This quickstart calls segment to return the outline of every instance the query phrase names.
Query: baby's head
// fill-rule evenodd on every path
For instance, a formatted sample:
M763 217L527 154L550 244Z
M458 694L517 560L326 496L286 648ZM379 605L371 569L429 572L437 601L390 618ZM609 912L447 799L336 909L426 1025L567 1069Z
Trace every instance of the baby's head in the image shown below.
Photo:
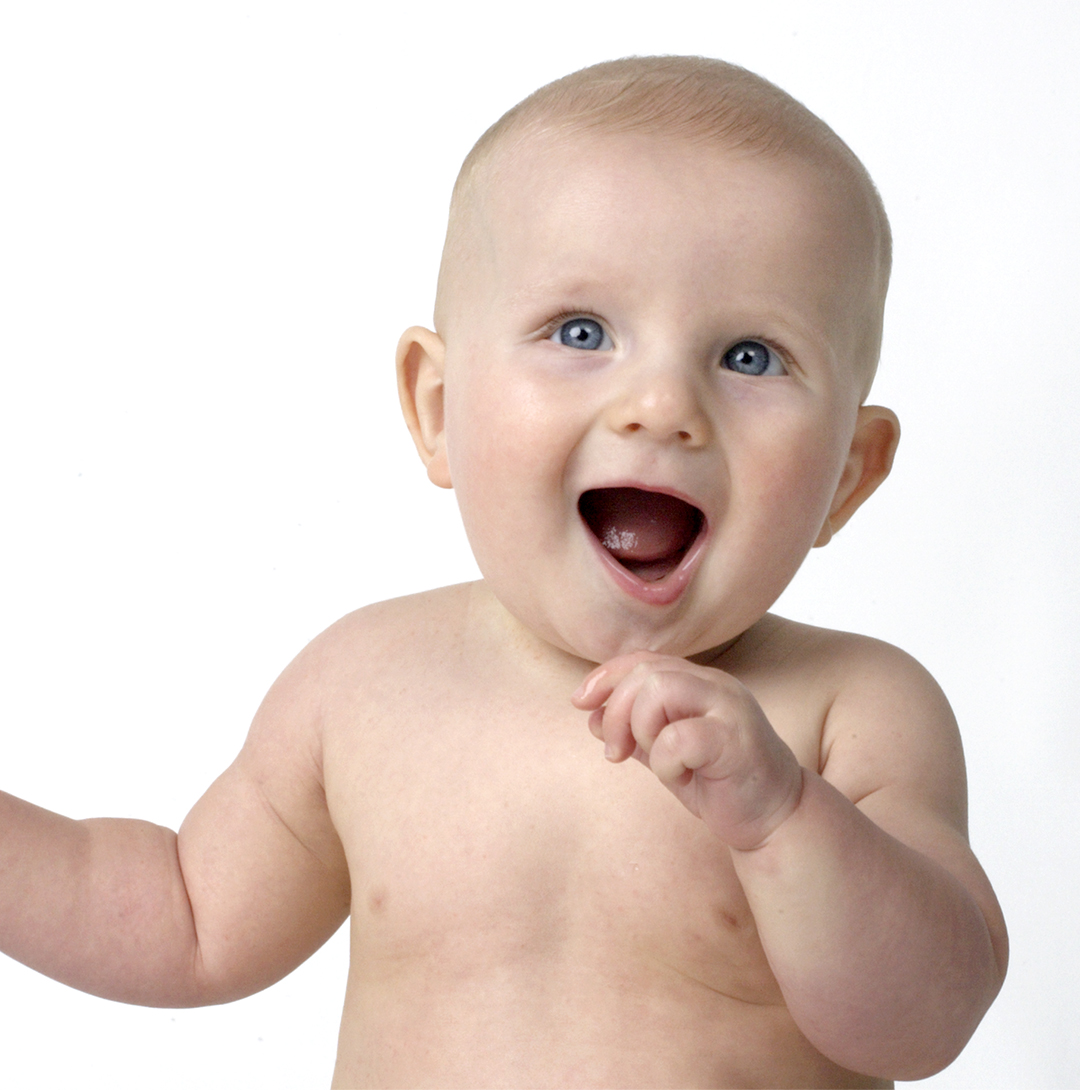
M828 125L785 92L756 74L719 60L697 57L664 56L628 58L594 65L542 87L505 114L482 135L464 161L454 189L435 309L436 327L443 333L452 320L458 289L469 285L471 260L476 258L478 216L482 216L485 200L513 162L528 157L534 140L568 140L586 154L590 138L633 134L667 144L738 153L815 170L837 186L871 249L873 272L865 286L870 309L865 324L866 343L861 354L868 391L880 346L882 312L891 264L891 235L885 210L871 178L856 156Z
M862 405L876 367L890 252L888 222L866 170L830 128L775 86L737 67L699 58L635 58L594 66L543 88L505 115L470 152L455 188L436 306L437 333L413 328L403 337L399 357L403 405L432 481L456 489L467 531L485 580L511 616L551 644L592 661L643 647L687 656L729 641L756 621L779 595L813 544L826 542L887 474L899 431L891 412Z

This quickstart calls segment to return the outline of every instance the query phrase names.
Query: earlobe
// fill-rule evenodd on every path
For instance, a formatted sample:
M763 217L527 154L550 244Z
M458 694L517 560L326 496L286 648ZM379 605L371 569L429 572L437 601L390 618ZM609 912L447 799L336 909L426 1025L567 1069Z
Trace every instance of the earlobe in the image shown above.
M396 359L399 397L403 413L418 452L427 469L429 479L439 487L452 488L446 451L444 420L444 368L445 348L442 339L433 331L415 325L404 333L399 342Z
M900 436L900 424L892 410L877 406L862 406L858 411L855 431L846 463L827 518L815 543L815 547L824 546L886 478L890 472Z

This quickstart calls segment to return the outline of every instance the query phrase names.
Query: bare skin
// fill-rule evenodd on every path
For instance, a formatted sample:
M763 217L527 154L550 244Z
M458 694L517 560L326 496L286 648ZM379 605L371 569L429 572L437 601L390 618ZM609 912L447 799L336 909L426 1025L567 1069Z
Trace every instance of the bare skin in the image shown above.
M507 616L480 583L375 606L343 620L304 652L270 691L239 759L197 804L179 833L181 873L161 864L167 831L127 821L96 824L99 855L114 854L125 890L136 873L140 884L120 915L100 867L75 897L63 897L66 876L4 885L40 892L28 911L39 925L12 953L78 987L131 1001L176 1005L220 1001L252 992L288 971L352 911L352 963L340 1037L335 1086L881 1086L884 1080L853 1073L815 1049L787 1007L749 902L760 879L639 762L611 764L568 698L591 664L549 653ZM963 840L963 760L947 706L928 677L892 648L767 617L717 660L730 676L742 679L799 762L850 793L885 828L892 820L957 877L972 950L952 937L945 949L962 973L976 966L985 978L965 1024L990 1000L998 978L990 941L1004 942L993 894ZM847 906L877 923L875 963L858 967L867 995L894 1024L897 1010L917 1023L900 1027L901 1043L922 1033L919 1053L893 1058L895 1075L914 1078L935 1064L926 1024L938 1016L927 966L903 964L893 980L883 974L883 957L912 921L887 917L874 889L871 903ZM882 702L895 692L898 665L918 682L883 722ZM22 820L29 838L39 817L13 801L5 823ZM915 744L899 730L913 710L922 714ZM85 826L48 814L43 820L86 834ZM8 855L5 874L34 863ZM145 879L148 859L162 872L156 886ZM140 839L150 844L141 861L131 850ZM912 987L920 994L914 1009L902 999ZM916 811L896 803L918 795ZM874 731L855 729L872 714Z
M504 165L502 186L475 210L479 250L445 310L444 331L408 330L398 353L403 409L432 481L455 488L485 581L373 606L345 618L306 649L269 692L239 757L196 805L178 834L136 821L75 822L0 795L0 943L12 956L86 991L132 1002L177 1006L228 1001L267 986L299 964L351 914L351 960L335 1086L878 1086L931 1074L955 1058L999 989L1007 957L1004 926L993 892L966 843L964 762L953 716L935 683L903 653L869 640L804 627L766 614L812 545L827 542L888 473L899 431L890 411L865 405L865 327L874 254L833 178L805 165L625 134L581 141L548 135ZM626 567L586 524L582 496L630 490L697 508L696 535L658 577L628 530L614 533Z
M329 810L342 830L353 887L353 957L335 1085L851 1086L888 1085L827 1060L796 1025L769 961L783 959L782 938L766 953L750 902L770 882L687 811L641 763L606 764L564 695L588 664L543 654L478 584L387 605L345 622L339 639L369 641L372 624L385 636L378 663L358 657L339 687L347 702L325 718ZM1004 936L992 892L963 840L963 758L947 706L929 677L892 648L767 617L719 659L727 671L747 684L778 733L803 765L863 797L862 810L913 835L929 858L945 863L960 881L935 873L971 933L965 945L949 935L957 976L980 970L984 1003L997 988L992 939ZM921 964L919 949L906 949L893 976L881 972L895 940L935 926L882 914L877 888L847 910L882 923L871 938L877 960L843 968L845 992L858 984L896 1035L890 1059L896 1077L916 1078L956 1041L932 1042L938 1010L928 973L955 987L940 964ZM916 757L880 717L880 699L895 683L898 664L920 682L896 718L918 706L924 717ZM398 650L433 620L440 639L422 674L405 677L393 667ZM869 743L852 728L872 707L880 729ZM396 715L372 721L363 710L373 689L382 710L392 700ZM468 663L485 662L482 699ZM915 813L898 804L915 790L924 802ZM826 823L810 812L819 840ZM919 1033L923 1044L912 1056L910 1040Z

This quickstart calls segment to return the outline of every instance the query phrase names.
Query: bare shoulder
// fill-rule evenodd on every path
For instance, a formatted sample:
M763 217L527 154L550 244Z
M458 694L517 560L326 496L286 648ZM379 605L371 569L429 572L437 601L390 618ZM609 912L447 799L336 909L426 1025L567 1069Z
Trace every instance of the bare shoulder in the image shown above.
M959 729L949 702L931 674L909 654L883 641L849 633L826 630L767 616L757 631L750 631L747 652L754 668L780 678L790 701L797 692L808 694L820 718L820 774L883 830L944 868L962 883L983 910L1002 968L1008 955L1005 925L992 888L968 843L966 770Z
M930 674L909 654L893 645L868 636L818 627L768 614L747 632L729 654L737 655L741 669L764 670L805 683L811 677L816 679L816 686L837 696L866 688L932 692L940 696L940 689Z
M457 645L466 623L472 584L461 584L379 602L361 608L343 617L313 640L295 661L296 681L316 677L326 680L375 670L380 672Z
M747 676L763 675L786 692L788 701L798 700L817 709L820 726L820 772L824 778L885 825L897 820L889 811L895 802L902 813L925 813L966 835L966 778L959 729L948 700L930 673L908 653L883 641L864 636L805 625L769 615L752 630L744 654Z
M310 812L324 809L324 752L327 726L340 720L343 703L352 706L358 692L363 691L376 678L381 686L400 684L405 662L415 664L422 648L439 648L455 626L460 627L466 588L454 587L374 604L348 614L316 637L291 661L271 687L256 713L237 766L255 779L274 800L286 799L285 808Z
M313 639L284 670L266 696L253 725L249 742L270 751L286 744L293 752L292 766L307 773L315 771L322 786L325 762L342 753L341 742L352 753L378 725L392 722L405 694L413 694L459 668L472 596L472 584L462 584L371 604L346 615Z

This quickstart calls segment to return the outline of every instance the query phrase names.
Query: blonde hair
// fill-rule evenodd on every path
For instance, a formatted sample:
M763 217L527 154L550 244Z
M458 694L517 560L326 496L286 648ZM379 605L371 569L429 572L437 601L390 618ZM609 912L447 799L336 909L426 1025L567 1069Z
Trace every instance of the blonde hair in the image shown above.
M543 133L597 130L662 136L770 157L803 158L837 176L874 227L879 296L883 303L891 265L891 231L881 199L865 167L846 144L825 122L773 83L741 67L715 59L692 56L632 57L594 64L541 87L503 115L478 140L463 163L454 188L436 306L437 322L440 309L438 298L447 294L451 268L467 246L464 208L498 153L507 153ZM880 322L870 338L875 361L880 341Z

